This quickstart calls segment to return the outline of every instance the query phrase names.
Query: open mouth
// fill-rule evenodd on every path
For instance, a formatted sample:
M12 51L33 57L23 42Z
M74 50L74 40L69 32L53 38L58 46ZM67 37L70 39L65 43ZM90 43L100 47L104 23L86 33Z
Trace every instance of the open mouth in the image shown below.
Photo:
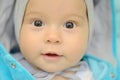
M46 54L42 54L43 58L46 60L52 61L56 61L60 59L60 58L63 56L56 53L44 53Z
M54 57L60 56L60 55L53 53L47 53L43 55Z
M44 53L46 54L42 54L42 55L50 57L59 57L63 55L59 55L56 53Z

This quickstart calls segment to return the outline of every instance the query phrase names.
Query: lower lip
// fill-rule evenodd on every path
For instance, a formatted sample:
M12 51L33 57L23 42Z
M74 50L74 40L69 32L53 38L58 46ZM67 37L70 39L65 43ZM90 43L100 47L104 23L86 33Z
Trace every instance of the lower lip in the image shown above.
M45 60L52 61L57 61L63 56L54 56L42 55Z

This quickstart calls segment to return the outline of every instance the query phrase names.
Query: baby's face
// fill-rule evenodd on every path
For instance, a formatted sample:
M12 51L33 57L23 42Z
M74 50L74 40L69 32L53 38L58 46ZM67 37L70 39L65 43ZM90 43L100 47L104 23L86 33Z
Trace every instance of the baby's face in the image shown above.
M86 12L86 8L85 1L83 0L29 0L29 2L26 8L26 10L24 18L23 23L20 34L20 47L23 54L26 59L36 68L44 70L48 72L55 72L63 70L72 66L79 62L85 52L88 40L88 33L89 33L87 16Z

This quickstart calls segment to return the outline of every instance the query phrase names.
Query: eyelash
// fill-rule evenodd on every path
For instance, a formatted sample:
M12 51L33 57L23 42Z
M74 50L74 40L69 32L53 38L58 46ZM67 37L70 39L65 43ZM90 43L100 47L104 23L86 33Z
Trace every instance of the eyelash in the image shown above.
M67 21L63 25L63 27L68 29L72 29L78 26L78 24L77 21L72 21L72 20ZM32 22L31 22L33 26L35 26L35 27L41 27L45 25L42 20L39 19L34 19L34 20L32 20ZM35 24L35 22L37 23ZM73 23L71 24L71 23ZM72 25L72 26L71 25Z
M39 27L43 26L43 21L39 20L34 20L32 23L33 26Z
M68 29L72 29L76 27L77 27L77 25L75 21L67 21L64 25L64 27ZM72 26L71 27L71 25L72 25Z

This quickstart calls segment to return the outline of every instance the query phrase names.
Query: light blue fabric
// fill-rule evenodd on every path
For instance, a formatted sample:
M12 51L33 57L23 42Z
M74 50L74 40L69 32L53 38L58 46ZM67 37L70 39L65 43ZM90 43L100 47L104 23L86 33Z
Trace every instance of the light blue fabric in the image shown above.
M1 43L0 45L0 66L1 64L0 69L0 80L35 80L35 78L20 64L7 52L6 51L2 45ZM85 61L88 63L93 73L93 75L95 79L96 80L117 80L116 78L118 77L113 75L117 75L116 71L113 66L109 63L98 58L94 56L86 54L83 59Z
M22 64L20 64L6 51L2 45L1 43L0 46L0 80L35 80L32 76L28 71L25 71L27 70L20 65Z
M118 65L117 63L117 71L119 75L120 73L120 0L111 0L112 11L113 17L113 27L112 25L113 29L113 52L117 61ZM120 76L118 76L117 80L120 80Z

